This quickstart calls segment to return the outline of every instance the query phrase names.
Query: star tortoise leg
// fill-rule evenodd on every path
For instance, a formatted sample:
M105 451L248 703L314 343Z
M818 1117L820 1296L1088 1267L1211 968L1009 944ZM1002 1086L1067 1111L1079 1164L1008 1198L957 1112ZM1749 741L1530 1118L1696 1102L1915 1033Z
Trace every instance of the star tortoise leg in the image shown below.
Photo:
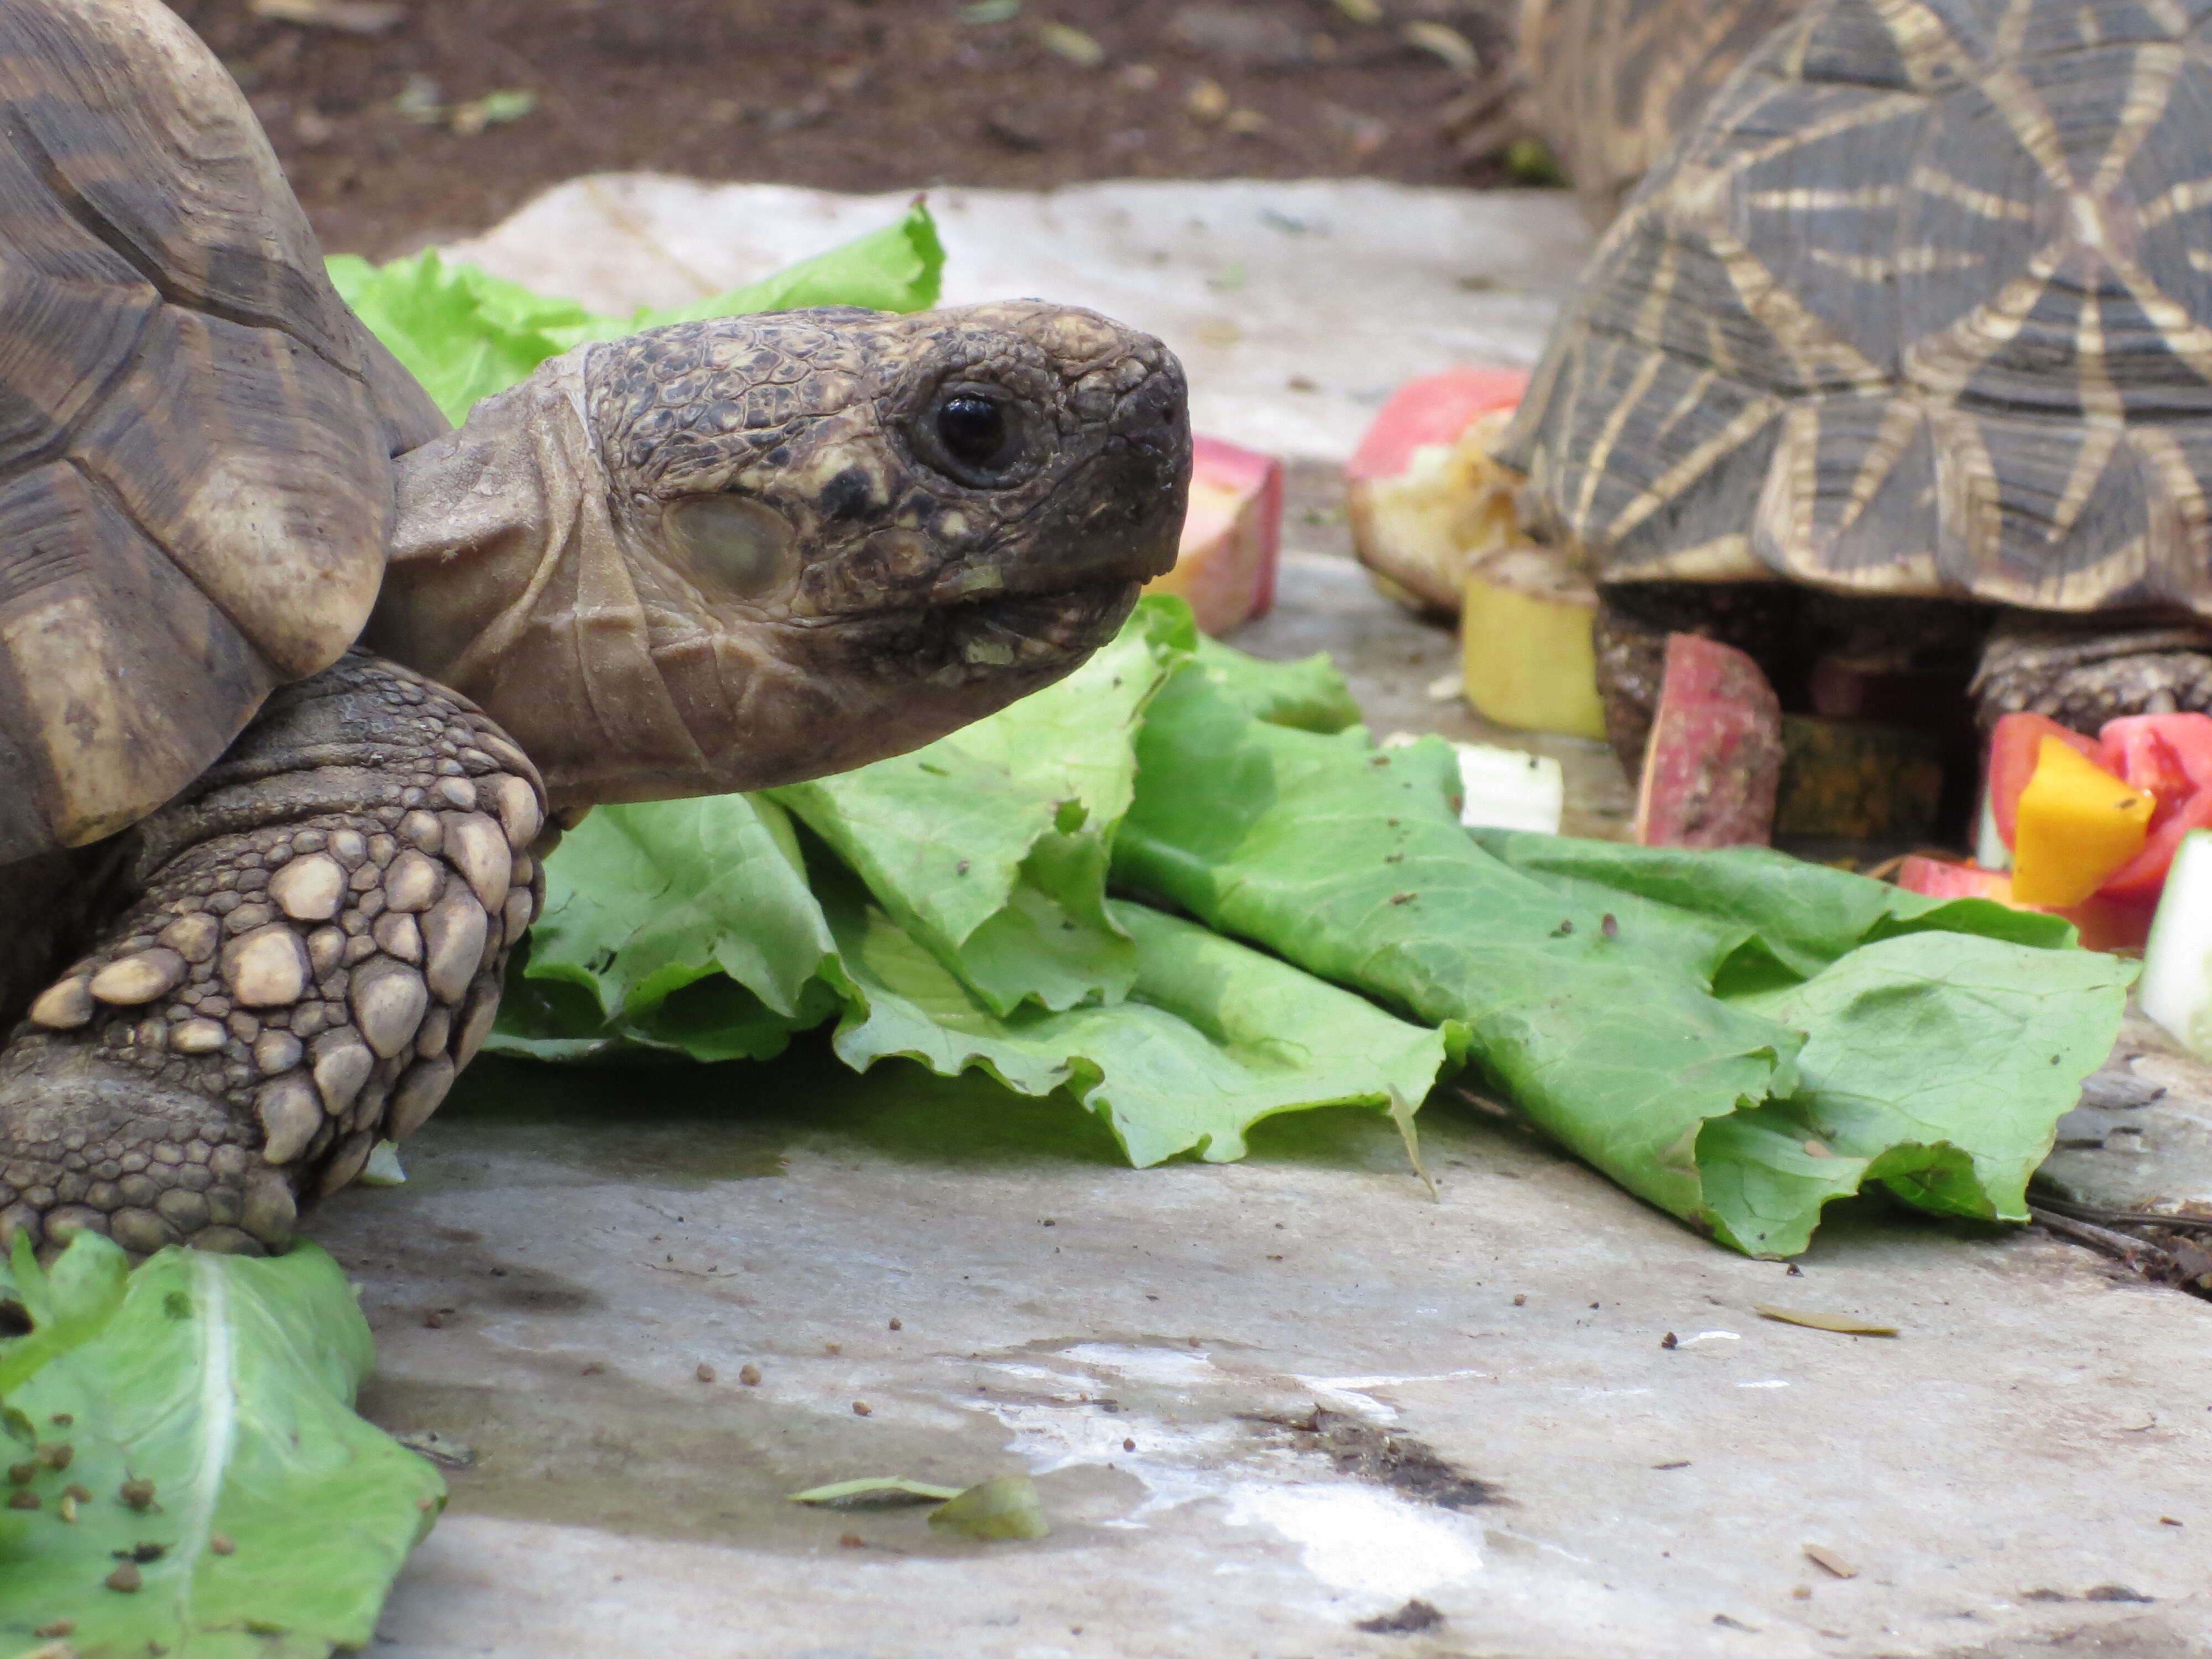
M126 898L79 958L36 998L0 1055L0 1244L23 1230L46 1248L90 1228L139 1253L178 1243L252 1254L287 1245L300 1207L355 1179L378 1139L405 1137L428 1117L483 1040L496 1011L507 952L538 913L546 808L535 768L491 721L460 696L383 659L358 653L277 694L212 770L127 836Z
M2146 619L2095 615L2067 616L2006 610L2000 611L1988 637L1972 687L1979 722L1985 731L2004 714L2021 710L2043 714L2077 731L2093 734L2112 717L2146 713L2212 712L2212 626L2191 619Z

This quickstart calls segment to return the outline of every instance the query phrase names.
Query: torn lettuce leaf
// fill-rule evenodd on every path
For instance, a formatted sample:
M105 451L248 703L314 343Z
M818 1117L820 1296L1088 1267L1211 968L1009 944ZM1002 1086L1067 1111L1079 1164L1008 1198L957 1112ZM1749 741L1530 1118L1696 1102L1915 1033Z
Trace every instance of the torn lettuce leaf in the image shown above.
M624 319L593 314L573 301L546 296L466 264L447 262L434 249L377 267L355 255L331 256L325 264L342 297L429 393L449 420L460 423L475 403L523 380L542 362L586 341L613 339L651 325L772 310L843 304L902 313L928 308L937 301L945 254L933 222L919 198L902 220L751 283L683 307L640 309Z
M0 1651L33 1650L38 1630L70 1620L70 1648L86 1659L165 1650L175 1659L319 1659L337 1648L368 1647L389 1585L444 1500L436 1471L352 1413L354 1393L371 1366L370 1336L340 1268L325 1252L303 1242L281 1259L260 1260L169 1249L125 1274L123 1252L103 1237L79 1233L47 1273L21 1248L0 1277L0 1301L21 1304L34 1322L31 1334L0 1344L8 1401L46 1452L9 1455L33 1463L35 1509L0 1508ZM138 1589L113 1589L106 1581L135 1550ZM88 1493L64 1519L70 1487ZM65 1328L67 1342L40 1340Z

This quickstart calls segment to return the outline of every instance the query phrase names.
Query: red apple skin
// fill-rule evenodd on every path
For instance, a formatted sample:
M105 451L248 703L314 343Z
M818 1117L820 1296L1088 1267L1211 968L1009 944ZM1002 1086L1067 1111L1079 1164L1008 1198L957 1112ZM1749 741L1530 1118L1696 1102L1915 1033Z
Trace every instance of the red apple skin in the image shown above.
M1266 613L1273 602L1283 511L1284 471L1279 459L1218 439L1194 434L1190 500L1175 569L1148 585L1147 591L1176 593L1188 602L1201 632L1221 635Z

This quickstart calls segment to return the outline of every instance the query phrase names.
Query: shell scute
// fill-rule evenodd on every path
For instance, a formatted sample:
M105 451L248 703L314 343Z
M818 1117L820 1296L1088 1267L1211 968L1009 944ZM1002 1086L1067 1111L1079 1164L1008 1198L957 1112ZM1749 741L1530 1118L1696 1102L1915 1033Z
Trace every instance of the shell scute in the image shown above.
M1540 526L1609 578L1782 576L1844 591L1959 596L2059 611L2148 604L2212 614L2212 60L2190 9L2115 0L1933 0L1907 8L1865 0L1770 1L1767 33L1651 173L1607 236L1501 454L1530 471ZM1669 7L1662 0L1609 0L1612 25L1625 36ZM1751 13L1738 10L1698 37L1711 47ZM1618 40L1589 55L1626 63Z
M324 667L358 636L380 580L392 508L389 456L443 428L427 399L347 310L329 283L314 237L246 100L209 49L157 0L0 0L0 763L33 785L0 813L0 865L113 832L167 799L215 760L275 685Z

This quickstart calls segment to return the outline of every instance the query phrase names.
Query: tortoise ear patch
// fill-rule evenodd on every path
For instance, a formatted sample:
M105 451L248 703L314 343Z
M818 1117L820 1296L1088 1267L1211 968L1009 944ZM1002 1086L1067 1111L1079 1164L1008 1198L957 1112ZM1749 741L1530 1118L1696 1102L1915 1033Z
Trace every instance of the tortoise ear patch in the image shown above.
M724 494L681 499L668 507L664 516L685 569L713 592L753 599L773 591L796 574L799 563L796 532L789 520L766 504L744 495Z

